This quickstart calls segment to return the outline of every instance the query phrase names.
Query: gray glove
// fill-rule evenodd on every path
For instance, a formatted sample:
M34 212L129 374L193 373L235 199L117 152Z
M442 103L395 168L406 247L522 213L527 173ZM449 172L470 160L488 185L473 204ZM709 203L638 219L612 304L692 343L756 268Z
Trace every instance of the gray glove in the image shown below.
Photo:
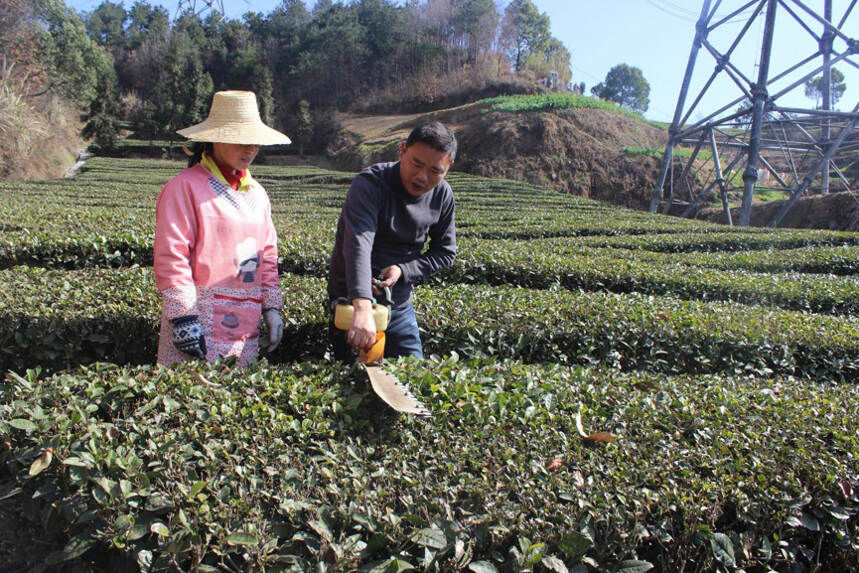
M173 331L172 340L175 347L179 350L193 357L206 360L206 345L203 330L197 315L185 315L171 320L173 327Z
M268 352L272 352L280 343L283 335L284 323L280 315L279 309L274 308L270 308L263 311L263 318L268 330L268 341L264 344L260 345Z

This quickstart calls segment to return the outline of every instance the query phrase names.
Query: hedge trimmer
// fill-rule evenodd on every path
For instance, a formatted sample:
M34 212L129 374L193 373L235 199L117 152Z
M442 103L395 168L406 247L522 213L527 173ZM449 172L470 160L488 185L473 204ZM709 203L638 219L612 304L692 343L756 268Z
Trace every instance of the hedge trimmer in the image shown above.
M431 417L431 413L413 394L408 387L382 368L385 342L385 331L388 324L392 302L390 288L384 287L384 299L380 302L373 302L373 315L376 326L376 340L372 347L367 350L359 349L357 359L367 373L373 390L382 400L395 410L401 412L412 413L422 417ZM348 331L350 327L354 309L347 299L342 298L335 300L334 309L334 326L341 330Z

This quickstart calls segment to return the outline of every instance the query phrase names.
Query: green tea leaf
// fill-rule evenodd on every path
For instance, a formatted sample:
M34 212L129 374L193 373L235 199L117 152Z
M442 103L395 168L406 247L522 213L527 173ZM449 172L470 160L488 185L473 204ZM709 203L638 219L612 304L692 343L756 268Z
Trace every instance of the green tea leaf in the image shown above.
M155 521L151 523L149 528L150 532L162 537L166 537L170 535L169 529L165 523L160 521Z
M588 552L593 545L592 540L585 536L577 532L573 532L563 537L560 541L558 546L570 560L575 561Z
M447 546L448 543L444 533L440 530L431 528L425 528L415 532L410 539L416 544L435 549L442 549Z
M497 569L491 562L483 560L471 562L468 566L469 570L475 573L497 573Z
M717 532L712 536L710 541L714 556L719 562L728 567L736 567L733 543L730 538L725 533Z
M69 540L62 551L55 552L48 555L44 562L49 565L56 565L79 557L96 545L97 540L88 533L76 536Z
M16 419L9 420L8 424L15 428L29 432L33 431L38 429L38 425L27 419L16 418Z
M615 573L644 573L654 568L654 566L650 562L637 560L624 560L619 564L617 569L615 569Z
M228 535L225 540L228 545L254 545L258 543L257 537L251 534L242 532L239 532Z
M570 573L567 567L563 561L553 556L545 556L541 559L540 564L550 571L553 571L557 573Z

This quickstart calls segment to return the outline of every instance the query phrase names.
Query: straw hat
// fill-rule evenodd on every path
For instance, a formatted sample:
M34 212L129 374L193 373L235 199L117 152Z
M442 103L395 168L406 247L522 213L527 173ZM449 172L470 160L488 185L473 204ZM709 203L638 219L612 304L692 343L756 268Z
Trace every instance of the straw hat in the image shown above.
M265 125L260 117L254 92L248 91L220 91L215 93L207 119L202 122L177 131L177 132L193 141L259 145L290 144L291 140L285 135Z

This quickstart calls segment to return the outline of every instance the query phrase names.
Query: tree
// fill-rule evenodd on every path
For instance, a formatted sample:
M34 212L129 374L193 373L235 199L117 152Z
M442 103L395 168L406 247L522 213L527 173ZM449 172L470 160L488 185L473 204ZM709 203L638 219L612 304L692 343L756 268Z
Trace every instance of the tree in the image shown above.
M87 122L82 131L83 137L93 140L95 147L102 152L108 152L115 149L120 129L120 123L119 116L121 112L116 87L116 77L112 69L109 73L105 74L99 79L96 89L96 96L92 101L86 118Z
M499 14L494 0L456 0L456 11L453 22L454 28L457 35L463 37L466 43L467 59L468 63L474 63L482 53L487 53L492 49L495 38L499 20Z
M364 30L364 35L367 49L366 61L373 63L365 69L365 80L371 84L381 86L391 77L396 61L392 56L397 53L399 47L404 41L404 26L399 8L392 2L388 0L358 0L353 5L360 25Z
M155 39L163 40L170 28L168 12L162 7L153 7L143 1L138 0L132 6L128 13L128 27L126 31L128 49L134 50L146 41Z
M42 63L38 57L38 49L42 27L36 22L33 5L25 0L3 1L0 13L0 60L0 80L8 88L13 76L17 76L19 83L15 88L20 94L27 95L42 91L47 80Z
M124 27L127 14L121 2L113 3L107 0L99 5L94 11L85 17L85 24L89 36L101 46L114 47L120 47L125 41L125 34Z
M96 95L96 87L100 77L112 70L113 64L109 55L88 36L84 24L76 13L65 6L62 0L46 0L39 3L40 12L39 16L45 27L41 37L39 53L47 74L52 91L62 93L82 106L87 106Z
M369 80L364 71L369 66L367 56L369 49L366 39L366 29L361 25L354 5L334 4L324 11L317 11L320 5L317 1L310 24L306 27L297 60L297 66L291 70L301 84L299 98L308 100L314 108L335 105L346 105L359 94Z
M650 87L639 68L623 64L618 64L609 71L604 81L591 88L591 92L596 96L602 99L613 101L625 108L638 113L643 113L648 109Z
M318 14L322 13L330 9L333 5L333 0L316 0L316 1L312 10L312 14L314 17Z
M830 86L831 100L831 104L833 108L846 90L845 78L841 71L835 68L831 68ZM810 99L814 100L816 109L822 108L823 88L823 76L821 75L807 81L805 85L805 95Z
M297 106L294 124L294 139L299 148L299 154L303 156L305 148L308 144L312 144L313 138L313 119L310 110L310 104L305 100L300 100Z
M213 91L213 82L208 72L204 69L202 55L205 38L198 19L192 15L186 15L181 18L174 28L168 46L161 76L156 87L157 98L152 103L151 117L155 122L156 135L165 135L172 138L176 129L196 123L204 119Z
M562 42L553 37L551 37L542 51L533 53L528 58L526 64L526 68L535 72L538 77L548 78L551 71L556 72L557 76L555 79L556 83L555 88L563 88L571 79L572 75L570 70L571 66L571 56L569 51Z
M551 24L548 15L540 12L530 0L512 0L505 10L502 26L502 38L508 49L508 56L516 72L524 69L528 57L531 53L544 51L551 37L549 29Z

